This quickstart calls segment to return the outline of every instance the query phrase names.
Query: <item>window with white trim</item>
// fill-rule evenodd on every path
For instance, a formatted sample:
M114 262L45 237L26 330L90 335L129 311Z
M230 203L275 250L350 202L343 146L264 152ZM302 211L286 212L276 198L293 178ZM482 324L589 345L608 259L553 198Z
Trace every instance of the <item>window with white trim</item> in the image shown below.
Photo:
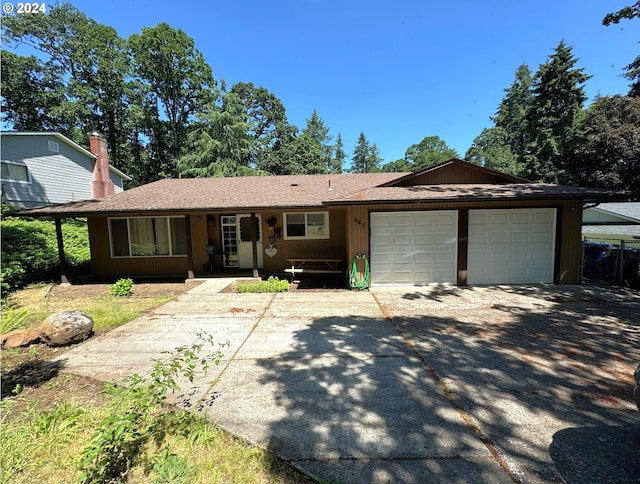
M284 213L284 239L329 239L329 212L292 212L290 213Z
M31 178L30 173L28 168L25 164L7 161L2 160L1 163L1 177L2 181L6 181L24 183L31 183Z
M142 257L165 256L182 256L187 255L186 221L184 217L132 217L130 218L109 218L109 224L110 244L112 257Z

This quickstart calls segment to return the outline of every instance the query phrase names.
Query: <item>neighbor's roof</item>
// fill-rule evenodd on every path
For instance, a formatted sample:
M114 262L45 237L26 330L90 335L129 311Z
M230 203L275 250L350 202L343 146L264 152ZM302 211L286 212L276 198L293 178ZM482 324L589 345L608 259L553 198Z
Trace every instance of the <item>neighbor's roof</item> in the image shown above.
M205 211L210 210L248 211L270 208L301 208L351 204L436 202L447 201L489 201L509 199L548 200L574 199L587 201L613 199L620 199L621 193L617 191L531 183L485 184L458 184L424 185L396 187L382 186L392 180L405 177L407 173L377 173L373 174L357 174L258 176L222 178L165 179L97 200L81 201L21 211L23 215L60 216L82 216L100 214Z
M53 137L66 144L93 160L97 159L97 156L65 136L58 132L53 131L49 132L23 131L6 131L0 132L0 136L46 136ZM133 179L109 163L109 170L127 181L133 180Z

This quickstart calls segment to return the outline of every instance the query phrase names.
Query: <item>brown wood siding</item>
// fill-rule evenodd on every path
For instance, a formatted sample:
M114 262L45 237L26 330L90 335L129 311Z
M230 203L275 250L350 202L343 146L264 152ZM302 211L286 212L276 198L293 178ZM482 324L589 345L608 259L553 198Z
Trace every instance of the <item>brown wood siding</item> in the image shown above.
M558 218L561 222L560 230L561 234L559 246L560 262L558 269L558 278L557 282L561 284L578 284L581 282L582 262L582 244L581 240L582 226L582 203L578 201L566 202L559 206L558 211Z
M270 243L270 232L265 222L268 218L273 217L277 218L276 227L281 228L282 238L273 240L273 244L277 250L277 254L272 257L264 256L264 271L268 274L283 274L285 268L289 267L288 258L331 258L340 259L346 262L346 253L347 255L345 225L344 221L346 208L332 208L330 209L318 209L275 211L261 211L262 220L263 248ZM293 240L284 239L285 230L283 226L284 212L312 212L315 211L329 211L329 239Z
M451 165L442 167L437 170L429 171L423 174L407 180L397 185L400 186L427 185L450 184L464 184L485 183L489 184L496 183L506 183L505 179L479 170L475 170L463 165Z

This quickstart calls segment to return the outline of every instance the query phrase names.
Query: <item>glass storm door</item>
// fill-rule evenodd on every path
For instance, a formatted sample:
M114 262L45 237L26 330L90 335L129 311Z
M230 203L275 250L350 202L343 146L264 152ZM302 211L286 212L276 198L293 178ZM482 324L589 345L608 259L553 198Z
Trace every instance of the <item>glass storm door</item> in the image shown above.
M223 267L239 267L238 248L238 239L237 220L236 216L221 216L222 246L224 255L223 258Z
M236 268L249 269L253 267L252 231L251 218L250 213L235 215L221 216L222 246L224 254L223 262L223 266L227 268ZM258 260L258 267L263 268L263 248L261 240L260 221L260 215L256 215L257 220L256 233Z

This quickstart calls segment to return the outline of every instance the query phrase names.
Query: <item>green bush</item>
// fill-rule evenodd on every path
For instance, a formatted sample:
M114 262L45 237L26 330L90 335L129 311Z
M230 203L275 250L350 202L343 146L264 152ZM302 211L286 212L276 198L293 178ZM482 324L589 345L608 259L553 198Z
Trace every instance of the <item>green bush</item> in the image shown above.
M130 278L124 278L120 279L110 286L110 293L112 296L123 297L131 296L134 284Z
M4 293L23 287L29 283L50 281L56 279L60 275L55 224L50 220L30 220L13 217L8 217L0 223L2 239L0 282L1 288ZM85 223L77 221L63 221L62 229L67 267L70 275L90 273L90 254L87 229Z
M262 281L237 284L237 292L242 293L261 293L284 292L288 291L289 286L289 282L285 280L280 280L276 277L272 276L266 281Z

